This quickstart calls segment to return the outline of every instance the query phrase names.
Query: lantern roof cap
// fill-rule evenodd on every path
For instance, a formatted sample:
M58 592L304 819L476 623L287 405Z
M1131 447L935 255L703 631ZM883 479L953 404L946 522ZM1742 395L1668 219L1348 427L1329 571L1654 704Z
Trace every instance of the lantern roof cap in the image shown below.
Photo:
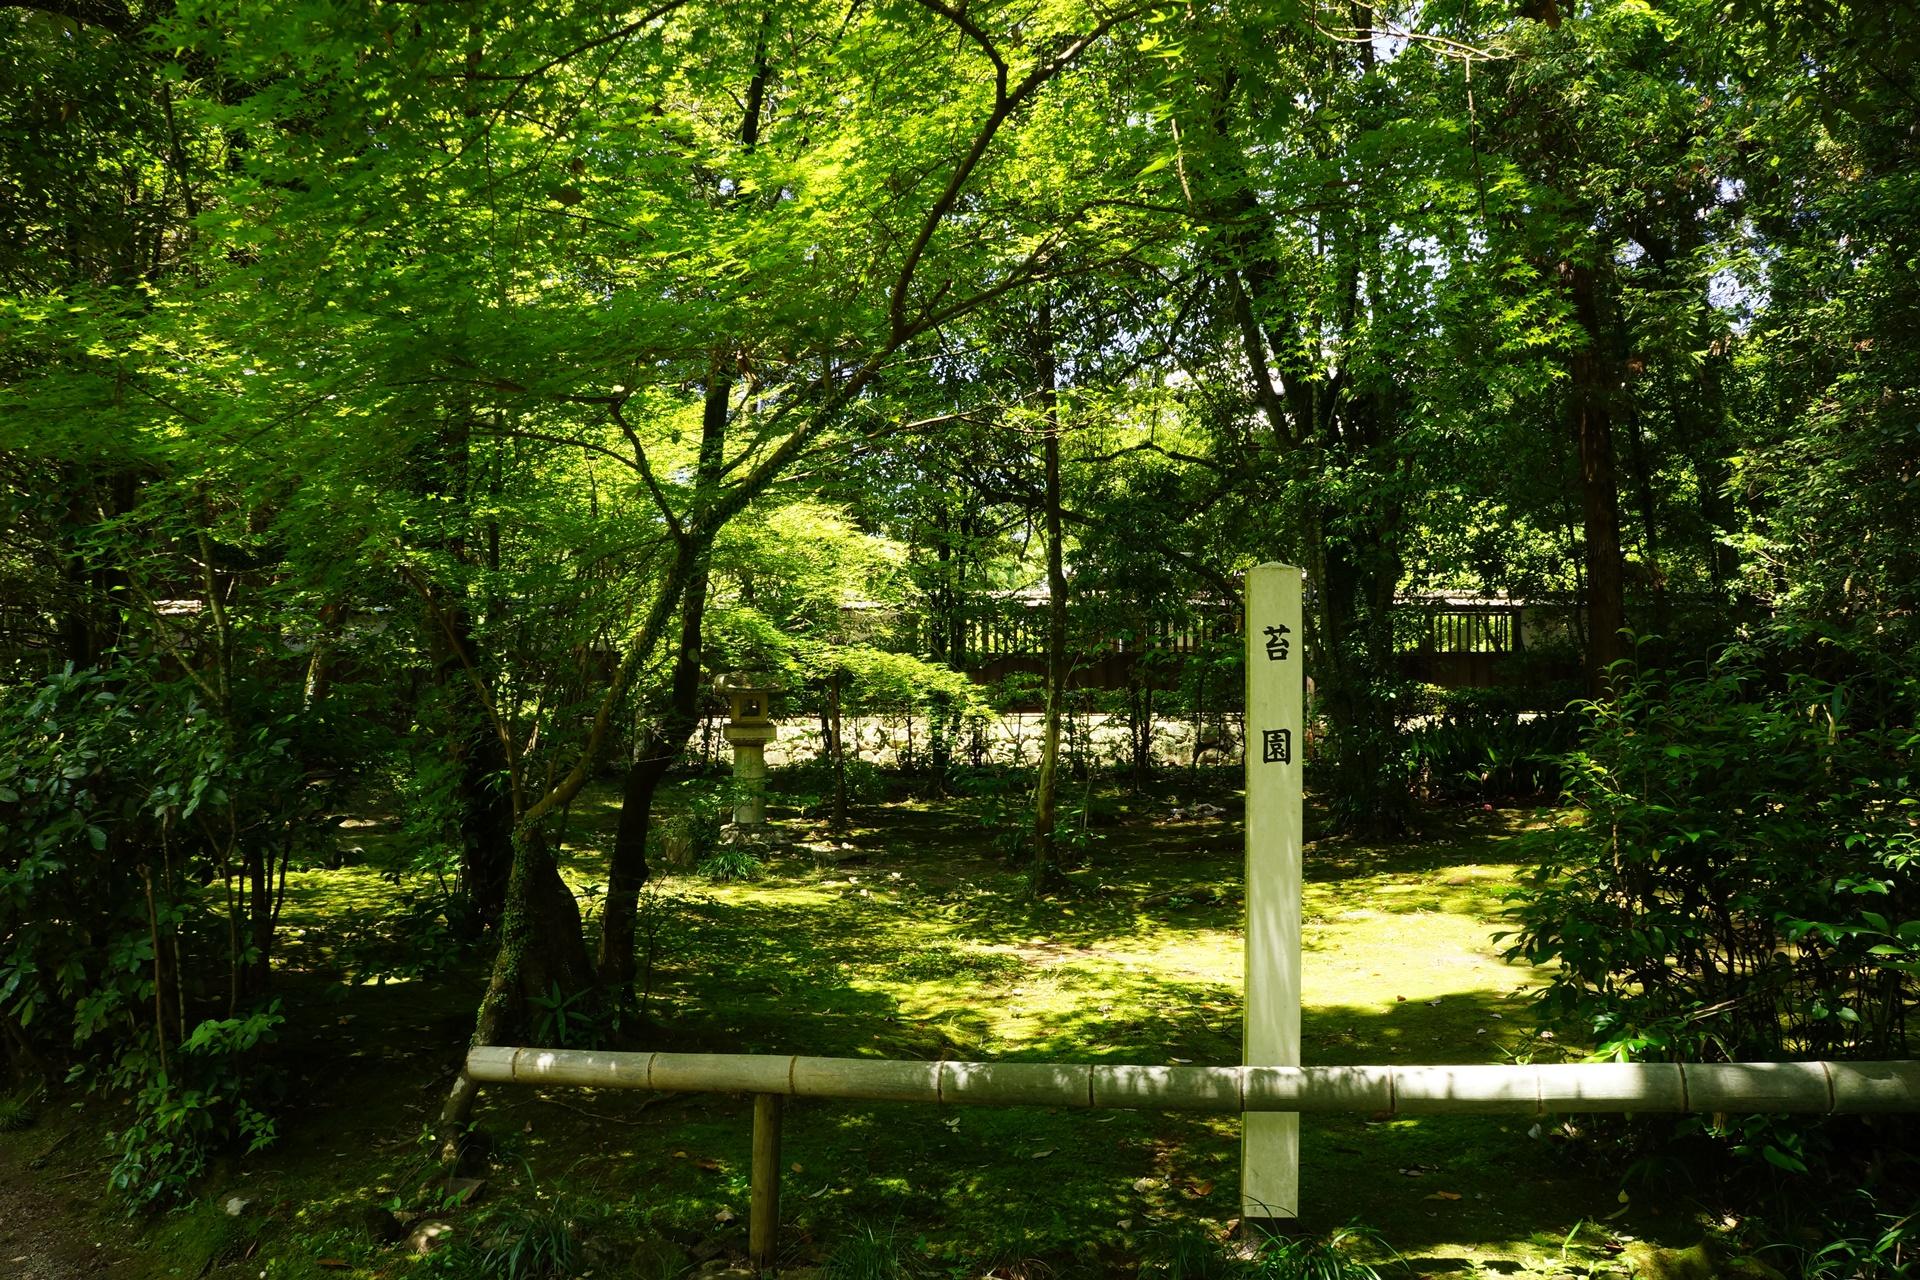
M722 694L783 692L786 686L770 673L745 671L721 673L714 681L714 689Z

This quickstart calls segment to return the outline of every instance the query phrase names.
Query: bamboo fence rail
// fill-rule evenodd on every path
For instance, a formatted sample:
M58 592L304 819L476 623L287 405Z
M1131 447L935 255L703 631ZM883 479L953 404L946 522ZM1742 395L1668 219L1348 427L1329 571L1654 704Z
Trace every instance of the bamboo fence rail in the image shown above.
M1464 1113L1548 1114L1553 1113L1875 1113L1920 1111L1920 1061L1687 1064L1581 1063L1577 1064L1305 1067L1222 1067L884 1060L748 1054L627 1053L477 1046L468 1055L465 1074L476 1083L753 1095L755 1105L749 1241L750 1261L761 1271L773 1268L777 1247L782 1099L789 1097L918 1103L1135 1109L1224 1113L1361 1111L1397 1115Z

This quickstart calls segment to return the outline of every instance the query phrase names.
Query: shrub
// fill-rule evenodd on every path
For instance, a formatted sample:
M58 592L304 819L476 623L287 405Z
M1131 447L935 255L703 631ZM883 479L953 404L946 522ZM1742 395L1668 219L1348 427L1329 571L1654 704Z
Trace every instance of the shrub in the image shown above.
M156 665L130 661L101 671L63 671L31 686L0 688L0 1022L7 1056L33 1062L69 1061L69 1080L130 1098L133 1117L115 1135L111 1185L137 1208L179 1199L216 1149L237 1144L256 1150L274 1138L261 1098L273 1082L257 1069L255 1050L283 1019L264 994L274 923L273 877L318 830L315 792L292 736L302 727L265 700L244 720L210 710L195 684L165 679Z
M1552 708L1564 706L1567 697L1542 696L1535 691L1503 688L1440 690L1427 686L1410 696L1407 716L1415 722L1406 735L1404 756L1411 786L1429 796L1487 801L1552 796L1563 790L1560 758L1575 745L1580 720L1574 714Z
M1920 804L1913 767L1920 680L1770 675L1753 649L1743 648L1684 674L1642 670L1627 680L1615 703L1587 703L1583 745L1562 762L1580 815L1544 834L1513 911L1520 930L1508 957L1556 965L1543 997L1551 1016L1593 1037L1603 1055L1682 1060L1906 1056L1908 1015L1919 978Z

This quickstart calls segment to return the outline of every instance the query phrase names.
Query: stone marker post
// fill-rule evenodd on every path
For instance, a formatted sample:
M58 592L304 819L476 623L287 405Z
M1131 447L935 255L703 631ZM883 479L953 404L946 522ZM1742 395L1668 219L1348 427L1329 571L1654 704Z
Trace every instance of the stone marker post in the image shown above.
M1246 685L1244 739L1246 814L1246 932L1244 1062L1249 1066L1296 1066L1301 1064L1302 769L1304 748L1302 618L1302 569L1270 562L1251 569L1246 576ZM1291 1219L1298 1216L1299 1148L1298 1113L1262 1112L1243 1116L1242 1220Z

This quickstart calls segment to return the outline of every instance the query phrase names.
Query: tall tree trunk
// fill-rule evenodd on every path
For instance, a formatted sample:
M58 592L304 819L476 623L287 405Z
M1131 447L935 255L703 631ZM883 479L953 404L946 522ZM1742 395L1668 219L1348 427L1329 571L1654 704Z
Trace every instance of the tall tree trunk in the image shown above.
M600 981L610 993L627 993L634 971L634 930L638 896L649 875L646 848L657 789L674 762L681 756L699 723L702 687L703 623L709 585L707 547L684 541L676 553L675 570L686 577L681 603L679 639L666 702L648 732L626 775L611 863L597 959ZM701 447L696 469L696 504L720 479L733 382L725 367L725 354L715 353L703 408Z
M1587 340L1570 356L1570 404L1580 470L1589 643L1588 670L1590 689L1596 698L1609 695L1609 665L1627 656L1624 638L1624 567L1621 549L1612 417L1612 404L1619 371L1607 353L1595 271L1582 263L1562 265L1562 275Z
M829 744L833 783L830 829L835 835L844 835L848 830L849 822L846 766L843 731L842 698L843 672L836 667L829 684Z
M1050 302L1043 302L1039 318L1040 352L1038 363L1041 402L1045 416L1044 439L1044 514L1049 595L1048 613L1046 690L1041 749L1035 796L1029 893L1037 897L1049 891L1060 878L1056 833L1056 786L1067 663L1067 585L1063 568L1060 456L1060 422Z
M646 848L658 786L686 747L699 721L702 686L703 614L708 592L708 573L704 565L693 570L681 608L681 628L667 705L649 730L626 775L609 874L597 960L599 979L609 992L625 993L633 981L635 916L639 893L650 876Z
M936 664L949 664L951 651L949 643L954 596L951 584L954 557L949 532L950 519L943 500L935 513L933 525L937 542L936 553L939 568L929 616L926 620L928 658ZM930 737L930 761L933 786L936 792L943 791L951 767L954 726L950 725L950 698L943 692L934 692L929 703Z
M465 669L470 665L478 670L481 659L467 610L459 604L443 605L440 626L435 629L436 677L448 699L451 718L447 740L448 757L458 769L456 788L460 819L460 879L472 927L478 932L497 926L503 908L513 859L514 800L506 751Z

